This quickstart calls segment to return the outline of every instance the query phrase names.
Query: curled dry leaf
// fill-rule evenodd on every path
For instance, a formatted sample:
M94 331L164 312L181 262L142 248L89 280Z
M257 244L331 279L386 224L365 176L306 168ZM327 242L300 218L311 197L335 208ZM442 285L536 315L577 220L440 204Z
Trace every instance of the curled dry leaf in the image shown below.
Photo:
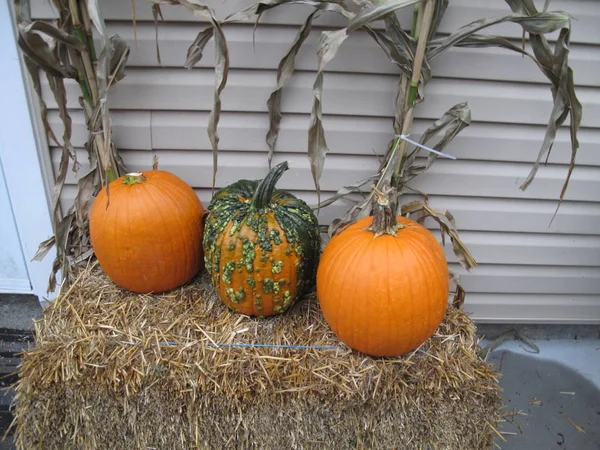
M75 148L71 144L72 120L68 112L66 92L63 79L55 77L48 73L46 73L49 85L59 108L59 114L64 126L63 137L63 143L61 147L61 158L56 176L51 199L53 223L56 224L60 219L60 197L64 184L68 170L70 160L74 161L74 168L77 167Z
M50 139L58 146L61 146L48 120L48 111L46 103L43 98L41 89L41 85L39 77L38 66L25 55L24 60L25 65L30 76L31 81L39 102L41 120L45 130Z
M471 123L471 110L466 102L461 102L451 108L439 119L430 126L422 135L419 141L422 144L426 144L434 137L443 132L443 136L435 145L431 146L434 150L441 151L466 127ZM413 178L419 174L427 170L437 160L438 154L429 151L426 163L422 165L416 165L416 158L424 151L417 146L407 157L404 163L400 184L404 185Z
M348 34L372 22L379 20L399 9L417 4L422 2L422 0L391 0L389 1L383 2L372 7L365 7L353 18L350 21L347 28Z
M313 19L319 15L322 11L323 7L317 7L307 18L299 30L290 48L286 54L281 60L277 69L277 86L268 99L267 104L269 115L269 130L267 134L266 141L269 147L268 161L270 169L280 128L280 124L282 117L280 108L282 91L283 87L291 77L295 69L295 59L302 45L311 32Z
M313 92L314 98L308 134L308 154L313 178L317 191L318 201L320 204L320 187L319 182L322 172L326 155L328 151L322 119L323 72L327 64L335 55L342 43L347 37L346 28L338 30L322 32L318 48L319 63L317 76L313 86Z
M456 289L452 304L456 309L462 309L466 296L466 292L462 286L460 275L449 268L448 268L450 278L454 283L456 285Z
M462 40L481 30L491 26L506 22L512 22L521 25L525 31L535 34L540 34L551 33L569 25L570 17L565 13L540 13L532 17L526 15L516 14L495 18L490 18L480 19L462 27L445 38L435 39L429 42L427 56L429 60L434 58L449 48L460 44Z
M69 73L57 58L48 44L39 34L31 32L26 32L19 31L18 43L21 50L34 64L42 69L47 73L54 77L63 78L70 78L73 74Z
M448 211L431 208L425 201L416 200L402 206L401 211L402 215L407 217L414 214L418 214L420 218L431 217L439 224L442 238L442 242L444 245L446 233L450 237L454 253L460 263L465 269L469 270L477 265L476 261L462 241L460 239L453 216Z
M185 68L190 69L192 68L202 59L203 55L204 49L208 42L212 39L214 32L213 26L210 26L199 32L197 36L188 49L184 66Z
M498 18L483 19L470 23L445 38L433 40L429 43L428 58L431 59L453 46L472 47L493 46L503 48L523 54L533 60L551 83L554 102L544 139L535 162L527 178L520 188L524 190L531 184L543 159L548 157L554 143L558 127L564 123L570 114L571 154L568 173L559 196L559 207L565 195L575 164L576 156L579 145L577 135L581 123L582 107L575 93L573 72L568 63L571 17L565 12L548 12L546 3L543 12L539 12L531 0L506 0L514 14ZM533 54L503 38L495 36L483 36L475 33L482 29L502 22L512 22L520 25L525 33L529 33L529 42L533 50ZM544 35L558 30L560 32L553 52Z
M214 38L215 58L215 86L213 106L209 115L207 130L212 147L213 157L213 170L212 185L213 191L216 183L216 176L218 164L218 145L219 141L218 130L218 123L220 118L221 108L221 93L226 85L230 64L227 43L221 24L216 18L212 9L200 1L194 0L148 0L155 4L168 4L173 5L178 4L183 6L191 12L193 16L207 20L210 24L210 30L206 29L198 35L196 39L188 51L188 55L186 61L186 67L191 68L201 59L203 49L212 36Z
M162 65L159 42L159 35L158 20L159 18L164 21L160 4L152 4L152 12L155 30L155 37L156 55L158 64Z

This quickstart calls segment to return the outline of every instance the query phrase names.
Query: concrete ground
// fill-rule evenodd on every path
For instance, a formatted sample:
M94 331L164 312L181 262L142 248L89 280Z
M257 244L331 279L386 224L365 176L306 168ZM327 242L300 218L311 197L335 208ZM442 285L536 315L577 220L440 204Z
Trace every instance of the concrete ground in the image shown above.
M32 329L33 324L32 319L37 319L41 317L42 313L42 308L38 300L37 296L32 295L12 294L0 294L0 329L27 330Z
M496 445L505 450L548 450L552 449L569 450L600 450L600 339L549 339L534 341L539 348L539 354L529 354L530 348L517 340L506 341L490 354L488 361L494 363L501 374L500 384L504 391L502 395L505 405L506 420L501 429L503 439L496 439Z
M500 379L506 419L501 428L502 438L498 437L493 448L509 450L600 450L600 326L585 326L479 325L479 333L485 337L484 346L511 330L515 329L534 342L539 349L537 354L529 353L532 349L518 340L508 340L503 342L490 353L488 359L502 375ZM36 298L31 296L0 295L0 389L16 380L14 375L2 380L3 376L16 371L18 360L17 353L31 344L31 335L22 330L32 330L32 318L39 318L43 312ZM9 405L14 393L0 391L0 450L14 450L10 436L4 443L1 439L11 420Z

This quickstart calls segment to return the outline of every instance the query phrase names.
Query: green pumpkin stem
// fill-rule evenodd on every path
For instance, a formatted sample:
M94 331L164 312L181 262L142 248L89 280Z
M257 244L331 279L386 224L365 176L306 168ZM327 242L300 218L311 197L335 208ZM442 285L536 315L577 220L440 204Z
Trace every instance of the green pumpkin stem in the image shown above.
M146 181L146 177L142 174L144 173L138 172L140 173L130 173L126 174L124 180L123 179L123 184L129 185L140 184Z
M277 182L283 174L289 168L287 160L272 168L270 171L259 184L253 196L252 205L256 210L260 210L268 206L272 199L274 189Z
M373 221L371 225L367 229L375 234L376 237L386 234L395 236L397 231L405 226L399 223L391 207L390 195L395 192L394 188L387 187L382 191L373 186L374 195L372 211Z

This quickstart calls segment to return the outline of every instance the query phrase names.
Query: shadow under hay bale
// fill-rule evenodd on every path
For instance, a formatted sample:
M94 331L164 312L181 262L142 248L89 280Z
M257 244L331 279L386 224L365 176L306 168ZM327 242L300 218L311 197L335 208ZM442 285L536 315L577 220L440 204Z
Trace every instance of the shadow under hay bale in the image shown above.
M161 296L137 295L117 288L96 268L81 272L70 290L56 299L36 325L36 347L23 356L15 411L16 441L19 449L121 449L258 448L281 449L306 448L387 448L486 449L494 436L501 402L496 372L477 356L478 344L473 323L466 314L451 307L435 335L418 350L400 358L374 359L350 350L336 339L321 315L316 299L307 297L282 316L266 319L255 319L230 313L219 301L204 275L185 287Z

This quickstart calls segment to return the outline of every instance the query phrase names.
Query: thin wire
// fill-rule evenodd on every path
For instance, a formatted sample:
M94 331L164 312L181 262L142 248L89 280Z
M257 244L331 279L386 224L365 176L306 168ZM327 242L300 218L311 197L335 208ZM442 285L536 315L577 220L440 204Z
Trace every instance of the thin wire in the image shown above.
M419 143L408 138L409 134L402 134L400 135L395 135L395 136L408 142L427 151L431 152L443 157L455 160L458 158L454 156L444 153L423 145Z
M339 347L333 346L327 346L319 345L315 346L303 345L289 345L271 344L249 343L215 343L217 344L210 343L206 343L206 345L220 347L257 347L264 348L287 349L313 349L334 350L339 349ZM172 346L188 345L185 343L181 343L170 341L166 341L158 343L161 345ZM131 345L139 345L141 342L133 342L129 341L124 343Z

